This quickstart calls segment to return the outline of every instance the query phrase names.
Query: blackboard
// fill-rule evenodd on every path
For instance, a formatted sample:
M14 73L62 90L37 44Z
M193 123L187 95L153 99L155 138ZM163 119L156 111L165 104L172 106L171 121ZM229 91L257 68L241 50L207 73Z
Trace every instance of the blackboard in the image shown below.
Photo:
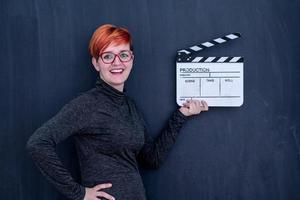
M207 112L193 118L186 123L175 145L163 166L158 171L143 170L142 175L149 200L172 199L181 199L196 200L200 199L223 200L239 199L260 200L270 199L293 200L300 199L300 130L300 94L299 89L300 67L300 37L300 4L298 0L251 0L246 1L230 0L184 0L144 1L88 0L84 1L72 0L59 1L39 0L26 1L14 0L0 0L0 87L1 91L0 106L1 113L0 138L0 199L44 200L65 199L40 174L25 150L26 141L36 128L52 116L65 104L80 93L92 88L97 76L91 64L91 59L88 53L88 41L96 27L106 23L127 27L133 35L135 59L133 70L126 84L128 95L133 98L144 115L152 136L157 136L172 112L177 108L175 90L175 58L177 50L233 32L241 32L242 39L202 51L201 56L243 56L245 61L244 76L244 105L239 108L212 108ZM59 155L75 177L79 177L74 147L71 138L58 146Z

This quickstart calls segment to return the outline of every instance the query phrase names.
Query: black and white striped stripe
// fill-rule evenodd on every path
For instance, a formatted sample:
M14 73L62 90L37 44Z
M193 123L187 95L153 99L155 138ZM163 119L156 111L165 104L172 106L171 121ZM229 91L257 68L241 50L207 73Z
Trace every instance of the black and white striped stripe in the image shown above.
M243 58L241 57L207 57L193 56L194 57L190 56L191 57L186 57L186 59L177 58L177 62L181 62L198 63L213 63L236 63L243 62Z
M199 45L195 45L187 49L183 49L178 51L178 56L189 55L193 53L198 52L206 48L209 48L214 46L220 44L236 39L241 37L241 34L239 33L232 33L230 34L220 38L217 38L213 40L206 42L202 43Z

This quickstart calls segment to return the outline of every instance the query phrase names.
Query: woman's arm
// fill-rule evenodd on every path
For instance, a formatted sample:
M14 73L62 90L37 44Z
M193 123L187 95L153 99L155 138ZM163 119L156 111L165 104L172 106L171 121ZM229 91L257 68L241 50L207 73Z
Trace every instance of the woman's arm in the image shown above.
M72 177L70 173L64 166L60 160L56 152L55 148L58 143L64 140L73 134L78 132L85 122L85 118L86 110L84 109L83 102L86 100L82 97L78 97L63 107L60 112L44 124L34 132L27 142L26 147L36 165L45 177L63 194L69 198L76 200L83 200L85 193L85 188L76 182Z
M144 122L145 143L143 147L139 153L137 157L138 162L144 167L157 169L163 162L167 156L168 153L175 142L181 128L189 116L198 114L202 111L207 111L208 107L205 101L188 100L182 107L174 112L168 121L165 127L159 136L154 140L150 136L147 132L147 129Z
M187 119L187 116L185 116L178 110L176 110L172 115L168 121L165 127L159 136L154 140L153 141L152 137L148 134L146 126L144 126L145 143L143 147L139 153L137 157L138 162L144 167L147 168L157 169L162 163L165 159L169 151L175 142L176 139L182 126Z

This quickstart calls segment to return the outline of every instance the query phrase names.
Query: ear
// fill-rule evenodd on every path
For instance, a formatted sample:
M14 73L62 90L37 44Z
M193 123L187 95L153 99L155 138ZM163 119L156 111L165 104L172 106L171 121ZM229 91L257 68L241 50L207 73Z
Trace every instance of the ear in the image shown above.
M96 59L97 58L92 57L92 63L95 69L99 72L100 70L99 64Z

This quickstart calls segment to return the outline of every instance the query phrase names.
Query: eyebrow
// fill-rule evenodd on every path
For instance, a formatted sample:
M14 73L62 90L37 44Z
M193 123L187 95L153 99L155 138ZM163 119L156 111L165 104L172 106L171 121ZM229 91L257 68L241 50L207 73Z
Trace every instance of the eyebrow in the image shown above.
M115 53L112 51L105 51L100 54L107 53ZM118 53L125 51L127 51L131 52L131 50L126 50L128 49L124 50L120 50Z

